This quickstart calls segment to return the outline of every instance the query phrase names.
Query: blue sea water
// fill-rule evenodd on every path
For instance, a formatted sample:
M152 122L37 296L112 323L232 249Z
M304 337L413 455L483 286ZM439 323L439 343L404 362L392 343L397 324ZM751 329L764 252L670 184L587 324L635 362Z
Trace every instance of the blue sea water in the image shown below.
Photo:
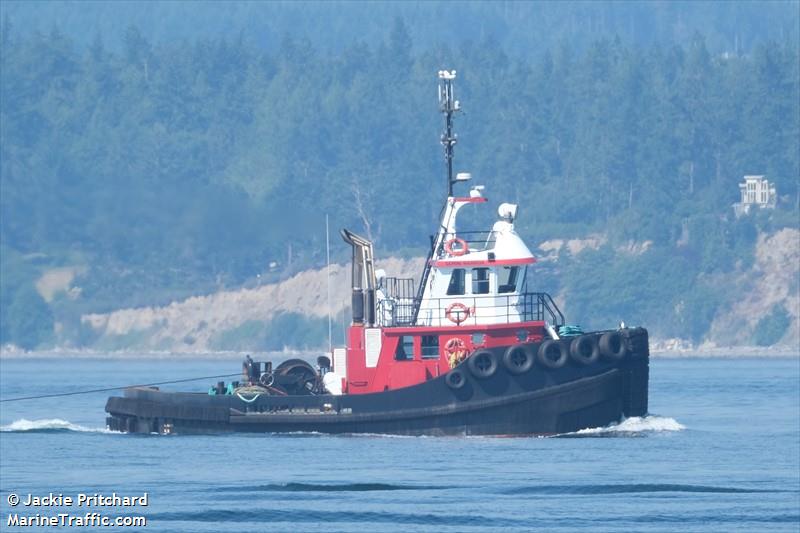
M606 531L800 531L800 358L762 359L696 359L653 359L651 367L650 416L558 438L433 438L301 435L136 436L106 432L104 426L105 393L0 404L0 530L52 530L8 526L8 513L52 515L72 510L63 507L36 509L8 505L8 496L93 493L128 495L148 494L148 506L122 511L112 507L92 507L103 515L144 515L148 524L141 531L359 531L573 531L583 529ZM237 372L239 361L112 359L0 359L0 396L7 398ZM204 390L210 383L198 382L172 387L184 390Z

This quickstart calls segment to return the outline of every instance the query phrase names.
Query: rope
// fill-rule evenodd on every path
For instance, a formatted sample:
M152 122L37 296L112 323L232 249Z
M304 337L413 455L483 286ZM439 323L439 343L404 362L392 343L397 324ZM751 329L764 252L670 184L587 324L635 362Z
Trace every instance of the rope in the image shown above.
M583 331L580 325L563 325L559 327L558 332L559 336L575 336L583 334Z
M260 394L261 393L255 393L255 394L253 398L248 400L241 395L242 394L237 392L236 395L238 398L247 403L251 403L255 401L259 398Z
M12 398L0 399L0 402L10 402L37 399L60 397L113 391L136 387L147 387L203 380L221 378L240 376L241 373L232 374L191 378L176 380L151 383L147 384L131 385L96 389L80 391L29 396Z

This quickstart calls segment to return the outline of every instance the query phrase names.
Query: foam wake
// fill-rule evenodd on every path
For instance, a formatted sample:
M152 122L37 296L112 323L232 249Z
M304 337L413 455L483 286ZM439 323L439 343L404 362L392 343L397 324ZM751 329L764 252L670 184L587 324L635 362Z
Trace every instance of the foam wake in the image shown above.
M560 435L564 437L629 436L643 436L649 433L656 433L681 431L686 428L673 418L654 415L649 415L644 417L631 417L605 427L583 429L576 432Z
M7 425L0 426L0 432L78 432L101 433L111 433L111 431L105 428L91 428L75 424L63 419L39 419L35 420L19 419Z

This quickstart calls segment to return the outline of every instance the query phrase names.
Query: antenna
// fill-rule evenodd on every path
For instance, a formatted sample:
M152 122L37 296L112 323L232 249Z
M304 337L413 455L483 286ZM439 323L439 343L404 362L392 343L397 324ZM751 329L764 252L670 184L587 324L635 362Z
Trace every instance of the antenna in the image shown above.
M325 217L326 243L326 249L327 267L326 271L327 285L327 300L328 322L328 331L329 353L332 353L332 319L331 296L330 265L330 248L329 225L329 218L327 212Z
M453 132L453 114L461 110L459 101L455 99L454 88L454 81L456 77L456 71L441 70L438 72L439 84L438 93L441 112L445 115L445 130L441 137L440 141L444 148L447 167L448 196L453 196L453 185L455 181L453 177L453 167L454 147L457 142L457 136Z

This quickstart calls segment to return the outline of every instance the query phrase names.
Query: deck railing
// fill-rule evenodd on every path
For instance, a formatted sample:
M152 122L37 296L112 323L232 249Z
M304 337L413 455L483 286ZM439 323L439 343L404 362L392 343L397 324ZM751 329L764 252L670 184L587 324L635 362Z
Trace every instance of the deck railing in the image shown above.
M491 250L494 246L495 240L495 233L492 231L464 231L466 232L449 233L445 233L442 242L442 246L434 255L435 258L440 259L446 256L444 245L449 241L453 239L460 239L467 242L468 250L472 252L477 251Z
M384 327L418 326L434 326L504 324L525 321L546 321L557 327L565 324L563 315L549 294L543 292L501 295L457 296L444 298L428 299L424 303L415 297L387 297L378 302L377 319Z

